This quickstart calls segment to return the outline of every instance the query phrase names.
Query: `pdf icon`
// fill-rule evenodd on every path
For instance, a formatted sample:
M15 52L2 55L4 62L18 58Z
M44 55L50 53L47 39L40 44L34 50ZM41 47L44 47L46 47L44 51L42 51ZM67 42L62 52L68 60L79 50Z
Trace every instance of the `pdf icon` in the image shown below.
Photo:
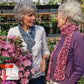
M3 80L4 78L5 77L5 80L18 80L18 68L15 64L11 63L9 63L1 65L1 68L5 68L5 70L3 74ZM3 70L2 69L2 71L3 71ZM5 76L4 76L4 75L5 75Z

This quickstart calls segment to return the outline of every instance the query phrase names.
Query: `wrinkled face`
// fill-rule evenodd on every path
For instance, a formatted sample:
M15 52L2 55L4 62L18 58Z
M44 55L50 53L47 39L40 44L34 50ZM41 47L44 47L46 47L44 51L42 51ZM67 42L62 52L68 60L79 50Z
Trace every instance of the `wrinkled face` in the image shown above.
M33 27L32 26L34 25L35 17L35 12L32 12L25 14L23 18L23 22L25 26Z
M65 25L65 19L67 18L62 18L61 12L58 12L58 15L56 19L57 19L58 23L58 25L56 26L61 27Z

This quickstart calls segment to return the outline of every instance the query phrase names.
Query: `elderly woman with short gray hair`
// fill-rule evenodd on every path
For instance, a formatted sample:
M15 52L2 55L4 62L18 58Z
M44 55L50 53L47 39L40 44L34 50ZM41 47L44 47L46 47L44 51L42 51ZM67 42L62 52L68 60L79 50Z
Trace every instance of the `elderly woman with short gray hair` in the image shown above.
M18 26L13 27L15 28L10 28L10 30L8 32L8 37L10 36L17 35L15 36L20 36L23 41L23 48L25 52L27 50L32 53L32 58L33 56L32 63L32 68L36 70L36 73L33 75L32 76L28 84L43 84L45 80L45 76L46 60L49 56L50 53L48 49L46 35L44 28L42 26L34 25L35 17L35 16L37 9L35 5L31 2L19 2L19 4L18 2L14 8L14 12L15 18L18 23Z
M58 26L60 30L62 35L61 39L58 44L52 52L50 59L50 63L49 64L47 76L46 78L48 82L46 83L51 84L78 84L78 82L83 74L84 72L84 40L82 34L78 31L79 27L79 24L81 20L81 7L79 3L75 1L69 1L71 2L66 2L59 6L58 10L58 14L57 19L58 23L57 27Z

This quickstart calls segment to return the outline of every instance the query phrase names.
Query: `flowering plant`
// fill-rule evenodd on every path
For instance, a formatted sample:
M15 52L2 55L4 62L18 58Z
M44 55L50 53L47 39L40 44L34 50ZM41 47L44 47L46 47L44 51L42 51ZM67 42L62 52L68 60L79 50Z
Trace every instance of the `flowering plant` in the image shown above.
M32 67L31 66L32 54L27 51L25 51L22 49L23 45L22 44L22 40L19 38L21 37L11 36L8 38L8 42L6 41L7 39L5 36L0 36L0 58L1 56L4 60L2 62L2 58L1 61L0 59L1 63L13 63L17 65L19 69L19 79L21 84L28 84L29 82L29 78L31 75L32 74L36 73L35 72L35 70L30 68ZM2 81L1 84L18 84L17 81Z

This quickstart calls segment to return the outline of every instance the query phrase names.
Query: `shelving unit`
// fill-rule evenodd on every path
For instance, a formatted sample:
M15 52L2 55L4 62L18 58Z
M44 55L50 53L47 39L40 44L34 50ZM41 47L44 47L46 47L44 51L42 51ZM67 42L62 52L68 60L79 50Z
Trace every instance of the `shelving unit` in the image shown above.
M14 16L14 14L12 13L0 13L0 16L4 16L3 15L7 16L11 15Z

